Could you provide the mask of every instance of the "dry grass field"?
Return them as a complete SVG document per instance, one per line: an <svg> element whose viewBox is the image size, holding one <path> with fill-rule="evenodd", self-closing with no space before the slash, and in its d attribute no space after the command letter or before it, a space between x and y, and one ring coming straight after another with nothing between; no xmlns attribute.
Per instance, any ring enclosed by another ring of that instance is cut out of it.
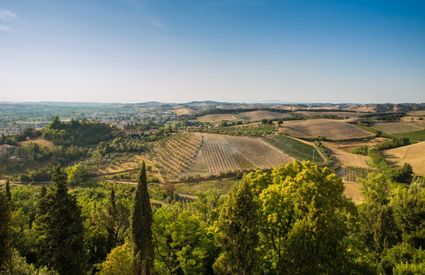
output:
<svg viewBox="0 0 425 275"><path fill-rule="evenodd" d="M183 176L191 176L198 175L203 177L235 171L259 168L271 168L288 162L293 160L293 158L285 154L277 148L258 138L199 133L192 133L169 139L166 143L160 145L156 151L154 156L158 169L164 178L170 180L175 180Z"/></svg>
<svg viewBox="0 0 425 275"><path fill-rule="evenodd" d="M238 115L241 119L251 121L259 121L265 119L275 119L286 118L290 116L290 113L282 113L266 111L258 110L260 111L254 111L241 113Z"/></svg>
<svg viewBox="0 0 425 275"><path fill-rule="evenodd" d="M385 152L389 159L390 160L395 161L398 165L402 165L405 163L409 163L413 168L414 173L418 175L425 176L425 142L420 142L418 143L389 150Z"/></svg>
<svg viewBox="0 0 425 275"><path fill-rule="evenodd" d="M202 116L198 118L199 121L204 122L220 122L226 120L230 121L233 120L255 121L259 121L265 119L275 119L286 118L290 116L290 113L280 113L276 112L266 111L258 110L260 111L255 111L245 112L234 114L214 114Z"/></svg>
<svg viewBox="0 0 425 275"><path fill-rule="evenodd" d="M373 127L385 133L391 134L400 133L404 133L422 130L425 129L425 121L418 121L420 120L411 121L407 120L407 121L394 122L378 123L374 123Z"/></svg>
<svg viewBox="0 0 425 275"><path fill-rule="evenodd" d="M367 168L369 167L367 163L368 157L366 156L351 153L340 147L342 145L335 143L327 142L323 144L332 151L332 154L335 159L338 163L340 165L345 167L346 166L354 166L358 167Z"/></svg>
<svg viewBox="0 0 425 275"><path fill-rule="evenodd" d="M189 108L177 108L179 109L175 109L171 111L177 115L189 115L193 114L193 110Z"/></svg>
<svg viewBox="0 0 425 275"><path fill-rule="evenodd" d="M237 114L212 114L208 115L202 116L198 118L198 121L203 122L211 122L211 123L224 121L225 120L231 121L232 120L237 120Z"/></svg>
<svg viewBox="0 0 425 275"><path fill-rule="evenodd" d="M112 160L105 163L100 164L97 168L96 166L95 172L100 175L120 173L123 172L138 169L143 161L146 161L149 165L149 162L144 156L136 154L128 154L126 155L118 156L116 157Z"/></svg>
<svg viewBox="0 0 425 275"><path fill-rule="evenodd" d="M335 111L330 112L332 111L326 112L328 111L323 111L317 112L319 111L297 111L293 113L304 115L303 116L307 118L319 118L325 116L334 116L340 119L346 119L351 118L358 117L361 115L358 113L353 112Z"/></svg>
<svg viewBox="0 0 425 275"><path fill-rule="evenodd" d="M349 108L348 109L348 110L353 111L365 113L372 113L376 112L376 107L372 106L369 106L366 105L362 106L353 106Z"/></svg>
<svg viewBox="0 0 425 275"><path fill-rule="evenodd" d="M413 111L408 113L409 116L425 116L425 110L420 110L422 111Z"/></svg>
<svg viewBox="0 0 425 275"><path fill-rule="evenodd" d="M378 137L371 140L365 141L350 141L330 142L326 142L326 146L329 147L339 150L345 151L346 152L351 153L354 148L357 148L363 146L373 146L383 142L388 139L382 137Z"/></svg>
<svg viewBox="0 0 425 275"><path fill-rule="evenodd" d="M349 198L356 204L360 204L364 201L364 197L362 193L362 187L361 183L354 182L344 181L344 194Z"/></svg>
<svg viewBox="0 0 425 275"><path fill-rule="evenodd" d="M41 138L36 138L38 139L28 140L24 141L19 143L19 145L23 146L31 144L36 144L40 146L42 148L50 151L51 150L52 150L54 146L53 143L45 139Z"/></svg>
<svg viewBox="0 0 425 275"><path fill-rule="evenodd" d="M292 136L300 138L310 138L325 137L332 140L343 140L359 138L364 138L368 137L373 136L373 134L357 127L353 125L340 120L322 119L312 119L314 120L296 121L288 121L284 122L279 130L283 133Z"/></svg>

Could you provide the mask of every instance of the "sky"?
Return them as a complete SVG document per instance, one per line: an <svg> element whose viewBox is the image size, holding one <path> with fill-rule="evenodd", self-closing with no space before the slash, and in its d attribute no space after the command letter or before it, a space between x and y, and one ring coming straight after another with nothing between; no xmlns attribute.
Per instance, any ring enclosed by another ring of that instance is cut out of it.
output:
<svg viewBox="0 0 425 275"><path fill-rule="evenodd" d="M279 101L284 102L342 102L365 103L404 102L425 102L425 1L419 0L358 0L114 0L0 0L0 101L140 102L145 101L184 102L195 100L211 100L241 102Z"/></svg>

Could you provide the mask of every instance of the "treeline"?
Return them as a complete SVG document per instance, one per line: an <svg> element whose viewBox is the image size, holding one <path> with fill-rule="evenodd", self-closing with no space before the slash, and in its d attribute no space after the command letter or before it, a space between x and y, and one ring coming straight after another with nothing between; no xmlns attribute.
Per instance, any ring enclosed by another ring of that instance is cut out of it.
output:
<svg viewBox="0 0 425 275"><path fill-rule="evenodd" d="M235 114L247 112L258 111L267 111L277 113L286 113L290 112L290 111L282 109L270 108L235 108L229 109L215 108L211 108L213 109L208 109L200 113L199 116L215 114Z"/></svg>
<svg viewBox="0 0 425 275"><path fill-rule="evenodd" d="M72 119L70 122L63 122L56 116L53 121L42 130L43 137L51 141L56 145L60 145L69 146L73 145L76 146L84 146L96 144L100 142L112 139L114 135L114 129L104 123L92 122L85 120L80 121Z"/></svg>
<svg viewBox="0 0 425 275"><path fill-rule="evenodd" d="M32 128L26 128L20 133L14 136L5 136L3 133L0 137L0 145L6 144L11 145L15 145L15 146L20 142L25 140L28 138L36 138L40 136L41 134L40 132Z"/></svg>
<svg viewBox="0 0 425 275"><path fill-rule="evenodd" d="M52 178L53 184L48 190L42 189L38 192L34 213L28 206L29 216L23 214L16 220L17 210L25 212L17 193L3 190L0 194L0 224L1 244L0 263L5 273L21 269L33 270L33 274L127 274L407 274L423 274L425 270L425 237L423 229L425 225L425 187L423 183L415 182L408 186L394 184L384 171L369 174L364 183L364 203L356 207L344 194L344 187L340 178L329 168L321 167L310 162L296 162L275 169L271 172L259 171L248 173L225 198L213 192L201 195L192 203L159 204L150 202L152 187L149 195L145 166L141 168L137 188L125 190L117 186L102 193L101 198L93 190L79 193L78 189L71 193L67 192L65 176L58 167ZM13 229L17 221L26 225L18 230ZM97 205L99 198L102 203Z"/></svg>
<svg viewBox="0 0 425 275"><path fill-rule="evenodd" d="M368 145L357 147L353 149L352 148L352 153L357 154L368 156L370 150L385 150L399 147L404 146L412 144L411 143L410 139L405 137L391 137L391 138L372 146L366 146Z"/></svg>
<svg viewBox="0 0 425 275"><path fill-rule="evenodd" d="M386 112L382 113L374 113L361 115L362 121L367 122L379 121L386 122L395 122L400 121L400 119L406 115L406 112Z"/></svg>

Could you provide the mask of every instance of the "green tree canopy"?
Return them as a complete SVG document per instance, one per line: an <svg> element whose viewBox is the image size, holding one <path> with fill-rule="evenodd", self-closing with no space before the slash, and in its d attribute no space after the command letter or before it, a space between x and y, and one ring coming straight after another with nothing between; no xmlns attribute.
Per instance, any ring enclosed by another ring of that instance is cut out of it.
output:
<svg viewBox="0 0 425 275"><path fill-rule="evenodd" d="M84 274L83 270L85 261L83 245L83 221L81 215L81 211L76 201L75 197L69 194L66 185L66 177L61 168L57 166L52 176L53 185L45 196L42 197L40 203L40 211L37 223L39 231L42 235L41 240L44 244L46 248L46 264L61 274Z"/></svg>

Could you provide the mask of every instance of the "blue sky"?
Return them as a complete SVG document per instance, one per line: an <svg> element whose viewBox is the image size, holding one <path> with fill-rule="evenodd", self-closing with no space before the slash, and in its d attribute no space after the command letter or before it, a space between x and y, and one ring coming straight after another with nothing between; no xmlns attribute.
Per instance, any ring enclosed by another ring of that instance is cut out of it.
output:
<svg viewBox="0 0 425 275"><path fill-rule="evenodd" d="M365 0L361 1L327 0L139 0L0 0L0 100L37 101L73 101L132 102L156 100L180 102L194 100L242 101L247 102L273 100L289 102L425 102L425 1Z"/></svg>

